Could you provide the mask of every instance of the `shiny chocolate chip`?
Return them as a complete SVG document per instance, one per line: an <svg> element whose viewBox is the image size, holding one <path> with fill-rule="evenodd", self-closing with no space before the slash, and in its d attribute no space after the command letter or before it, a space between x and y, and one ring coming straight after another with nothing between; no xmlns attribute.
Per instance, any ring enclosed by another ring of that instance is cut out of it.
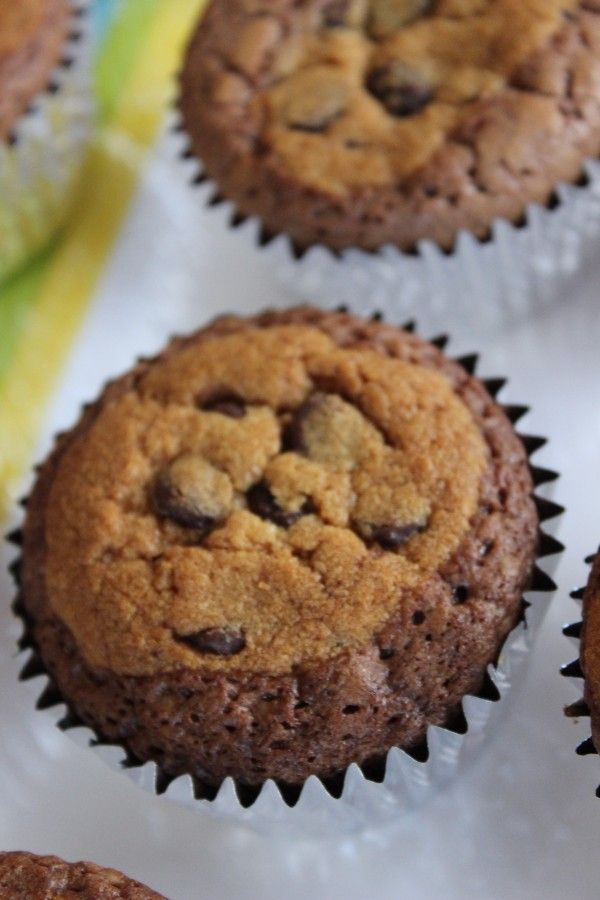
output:
<svg viewBox="0 0 600 900"><path fill-rule="evenodd" d="M186 635L176 635L176 640L184 644L197 652L221 656L232 656L242 651L246 645L245 635L241 629L213 627Z"/></svg>
<svg viewBox="0 0 600 900"><path fill-rule="evenodd" d="M385 525L374 527L371 533L372 540L380 544L381 547L388 550L396 550L405 544L416 534L422 531L424 527L420 524L415 522L402 525Z"/></svg>
<svg viewBox="0 0 600 900"><path fill-rule="evenodd" d="M315 391L303 405L296 410L283 433L283 448L298 453L325 465L350 466L359 458L367 442L382 439L374 427L353 404L348 402L338 395Z"/></svg>
<svg viewBox="0 0 600 900"><path fill-rule="evenodd" d="M388 63L374 68L370 73L367 79L367 88L374 97L379 100L390 114L400 117L407 117L418 113L429 103L433 96L432 90L422 74L398 60L393 60Z"/></svg>
<svg viewBox="0 0 600 900"><path fill-rule="evenodd" d="M432 5L432 0L370 0L369 30L372 36L378 39L384 39L390 36L400 29L410 24L429 11Z"/></svg>
<svg viewBox="0 0 600 900"><path fill-rule="evenodd" d="M243 418L246 414L246 404L241 398L234 394L222 393L213 396L204 401L200 408L205 411L218 413L225 416L236 419Z"/></svg>
<svg viewBox="0 0 600 900"><path fill-rule="evenodd" d="M259 517L270 521L284 528L289 528L304 515L312 512L314 508L308 500L299 511L286 511L279 506L266 482L262 481L252 487L247 494L247 500L250 510Z"/></svg>
<svg viewBox="0 0 600 900"><path fill-rule="evenodd" d="M193 529L203 534L228 515L233 501L233 490L230 480L226 474L216 469L203 459L193 454L185 454L163 468L154 482L152 499L155 511L160 517L169 519L179 525Z"/></svg>
<svg viewBox="0 0 600 900"><path fill-rule="evenodd" d="M295 411L284 430L282 437L282 445L284 450L300 453L305 453L308 449L304 426L311 413L318 408L322 400L325 395L316 394L311 397Z"/></svg>
<svg viewBox="0 0 600 900"><path fill-rule="evenodd" d="M360 27L365 23L368 7L368 0L330 0L324 11L324 22L327 27Z"/></svg>
<svg viewBox="0 0 600 900"><path fill-rule="evenodd" d="M172 485L168 477L163 474L157 479L154 489L154 504L156 512L163 518L167 518L180 525L202 532L210 530L214 523L214 519L208 516L201 511Z"/></svg>
<svg viewBox="0 0 600 900"><path fill-rule="evenodd" d="M298 77L284 109L284 117L289 127L293 129L313 133L319 133L325 131L327 127L343 115L346 109L348 101L348 87L345 82L340 79L326 79L322 78L318 81L308 73L306 77Z"/></svg>
<svg viewBox="0 0 600 900"><path fill-rule="evenodd" d="M469 596L469 586L465 584L454 585L452 592L452 603L456 605L462 604L466 602Z"/></svg>

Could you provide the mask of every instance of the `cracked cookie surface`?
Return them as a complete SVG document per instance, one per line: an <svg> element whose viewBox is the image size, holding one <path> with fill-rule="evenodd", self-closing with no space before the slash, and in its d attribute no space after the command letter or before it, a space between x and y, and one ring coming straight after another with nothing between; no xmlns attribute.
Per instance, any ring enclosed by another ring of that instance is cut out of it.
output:
<svg viewBox="0 0 600 900"><path fill-rule="evenodd" d="M483 237L495 214L517 219L529 200L545 201L560 179L577 179L585 157L600 151L600 8L595 0L432 0L312 0L299 6L290 0L269 4L251 0L214 0L190 44L182 76L181 104L186 130L207 171L244 214L259 215L271 231L287 231L302 247L316 242L338 247L357 245L370 249L388 242L407 248L428 237L447 247L461 226Z"/></svg>
<svg viewBox="0 0 600 900"><path fill-rule="evenodd" d="M84 438L67 450L56 473L47 511L46 582L51 609L71 630L87 662L123 674L148 675L180 668L231 668L279 673L365 643L403 602L403 593L425 583L460 544L477 506L481 477L487 462L485 445L473 416L440 373L366 349L340 348L322 332L304 326L281 326L222 336L178 351L151 366L122 397L104 406ZM234 417L210 400L215 396L234 396L240 408ZM219 630L222 638L206 651L206 633Z"/></svg>

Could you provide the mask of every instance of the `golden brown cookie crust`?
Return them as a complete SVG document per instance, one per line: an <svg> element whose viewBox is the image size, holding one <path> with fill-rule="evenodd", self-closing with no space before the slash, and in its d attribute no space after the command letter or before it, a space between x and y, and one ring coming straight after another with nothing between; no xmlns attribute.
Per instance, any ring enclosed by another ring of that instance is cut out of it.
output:
<svg viewBox="0 0 600 900"><path fill-rule="evenodd" d="M31 623L31 633L46 666L76 713L105 739L123 743L137 759L155 759L170 776L186 772L213 786L228 775L253 785L270 776L295 785L314 772L327 776L355 761L364 761L396 745L411 749L423 739L428 724L445 724L455 713L463 695L480 689L485 671L520 612L522 591L530 574L536 552L538 523L526 455L507 418L478 381L427 343L394 327L346 315L301 308L244 319L227 316L184 341L176 341L157 362L141 363L133 372L109 386L99 401L87 409L77 427L59 440L56 450L42 468L28 507L23 549L22 600ZM236 668L188 667L145 677L121 675L86 663L72 635L50 608L46 581L50 500L65 454L86 443L99 416L143 382L152 391L165 383L161 376L155 384L153 372L163 372L162 363L175 365L182 352L201 355L219 335L247 334L290 326L305 331L307 324L341 348L374 352L391 361L398 360L441 374L475 422L487 448L486 465L479 480L477 506L459 546L429 578L403 593L402 601L381 628L360 645L280 674Z"/></svg>
<svg viewBox="0 0 600 900"><path fill-rule="evenodd" d="M0 5L0 140L6 140L17 119L27 108L34 97L47 87L52 71L58 63L68 35L71 10L69 0L19 0L19 2L7 2Z"/></svg>
<svg viewBox="0 0 600 900"><path fill-rule="evenodd" d="M321 331L301 326L276 326L205 339L200 350L192 344L156 363L129 392L102 408L84 439L67 449L56 472L46 515L46 585L51 608L71 631L87 663L125 675L151 675L179 668L212 668L279 673L362 646L403 603L403 594L417 592L459 547L476 509L488 452L474 419L443 376L432 370L365 349L341 349ZM204 517L218 517L209 531L175 524L178 518L157 515L153 494L159 474L175 466L185 485L183 500L196 490ZM206 655L182 642L182 638L211 628L243 633L246 645L232 656ZM256 485L267 483L283 516L299 517L282 525L255 511L252 500ZM237 398L244 411L239 418L204 408L205 399L220 393ZM414 529L396 549L371 538L380 528ZM286 450L283 434L299 418L310 446Z"/></svg>
<svg viewBox="0 0 600 900"><path fill-rule="evenodd" d="M586 157L600 152L600 99L597 88L600 66L600 9L595 2L547 0L439 0L433 3L386 0L313 0L299 7L290 0L269 4L248 0L214 0L190 43L181 81L181 108L188 135L208 174L244 214L260 216L272 232L288 232L301 247L320 242L335 248L357 245L369 250L389 242L408 250L425 237L449 247L460 227L484 237L495 215L518 219L528 201L546 202L559 180L576 180ZM378 30L373 26L378 16L389 26Z"/></svg>
<svg viewBox="0 0 600 900"><path fill-rule="evenodd" d="M136 881L131 880L117 870L104 868L88 862L68 863L55 856L41 856L22 851L0 852L0 900L54 900L76 896L82 900L165 900L165 898Z"/></svg>

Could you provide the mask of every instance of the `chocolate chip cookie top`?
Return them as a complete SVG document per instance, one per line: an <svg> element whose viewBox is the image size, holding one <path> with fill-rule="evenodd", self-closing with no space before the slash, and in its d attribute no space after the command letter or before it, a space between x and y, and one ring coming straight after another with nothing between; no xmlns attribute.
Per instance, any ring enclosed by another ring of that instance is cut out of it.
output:
<svg viewBox="0 0 600 900"><path fill-rule="evenodd" d="M556 31L564 12L576 7L574 0L469 0L442 0L436 3L420 0L353 0L324 6L320 13L309 4L300 10L289 34L270 17L252 17L233 35L230 58L242 69L267 45L271 51L270 77L256 92L252 102L261 109L263 142L295 179L309 187L344 194L354 186L396 183L425 163L457 124L465 105L504 89L509 75ZM274 54L272 45L276 36L281 40Z"/></svg>
<svg viewBox="0 0 600 900"><path fill-rule="evenodd" d="M159 894L113 869L102 868L90 862L68 863L55 856L40 856L26 852L0 852L0 900L54 900L76 896L84 900L165 900Z"/></svg>
<svg viewBox="0 0 600 900"><path fill-rule="evenodd" d="M422 350L423 360L390 358L370 347L341 346L316 326L289 324L209 332L210 336L173 346L165 355L136 371L127 390L104 396L88 429L64 450L54 477L45 515L47 595L53 613L69 627L87 663L123 674L146 675L183 668L226 669L283 673L302 663L326 659L370 640L402 602L403 590L417 590L457 549L477 508L481 478L489 452L470 410Z"/></svg>
<svg viewBox="0 0 600 900"><path fill-rule="evenodd" d="M484 234L495 214L517 216L529 199L545 199L559 179L579 176L586 149L594 153L600 137L598 4L568 0L315 0L300 4L290 1L214 0L190 44L182 76L181 106L187 132L208 173L245 214L259 214L272 231L288 230L299 243L325 242L333 246L378 246L386 241L409 246L425 236L447 245L459 226ZM546 158L548 142L557 143L554 161ZM568 72L574 72L573 90L567 86ZM506 199L515 194L514 210Z"/></svg>
<svg viewBox="0 0 600 900"><path fill-rule="evenodd" d="M68 0L19 0L19 2L4 2L0 4L0 139L6 138L17 117L25 110L34 96L46 87L52 70L58 62L68 31L70 7Z"/></svg>

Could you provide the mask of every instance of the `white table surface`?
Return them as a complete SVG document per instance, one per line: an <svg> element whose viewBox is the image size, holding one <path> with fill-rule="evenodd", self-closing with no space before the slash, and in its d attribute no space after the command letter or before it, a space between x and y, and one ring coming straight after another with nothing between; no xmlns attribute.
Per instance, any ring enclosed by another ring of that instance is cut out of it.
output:
<svg viewBox="0 0 600 900"><path fill-rule="evenodd" d="M600 869L597 854L600 806L594 790L600 781L600 761L597 756L577 757L574 747L590 733L587 719L576 722L562 717L562 706L577 699L577 686L558 675L559 666L576 656L575 644L561 635L561 625L577 618L578 607L567 594L587 578L583 559L600 542L600 403L598 393L600 369L599 263L592 256L582 271L569 282L565 301L533 319L481 336L464 324L440 320L438 332L451 325L456 353L481 349L483 375L511 374L511 381L501 399L534 407L521 429L552 438L535 461L563 472L555 497L567 507L558 535L568 546L556 574L558 586L521 689L504 722L469 772L422 809L369 836L326 841L268 839L228 823L217 822L141 790L54 727L52 714L34 712L33 702L43 682L19 683L16 678L24 660L14 650L19 627L8 610L13 589L5 567L14 552L3 546L0 579L0 848L36 851L118 867L175 900L195 898L312 898L442 898L446 900L480 898L598 898ZM94 396L105 378L128 368L134 356L158 349L170 333L188 330L220 311L247 311L293 301L274 281L266 258L223 228L222 212L204 213L186 203L184 185L156 190L169 176L162 161L154 160L126 223L118 251L112 258L48 412L37 456L47 452L52 432L73 422L81 402Z"/></svg>

